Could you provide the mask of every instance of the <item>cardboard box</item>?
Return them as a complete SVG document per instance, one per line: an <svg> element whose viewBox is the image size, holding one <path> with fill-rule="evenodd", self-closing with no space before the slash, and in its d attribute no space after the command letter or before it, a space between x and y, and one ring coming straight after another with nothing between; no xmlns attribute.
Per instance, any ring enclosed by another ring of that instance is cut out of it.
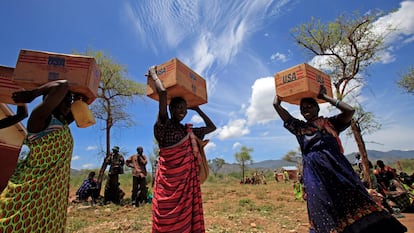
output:
<svg viewBox="0 0 414 233"><path fill-rule="evenodd" d="M275 80L276 94L284 101L293 104L299 105L302 98L309 97L315 98L319 103L326 102L320 99L317 99L317 96L320 90L320 84L324 85L327 91L328 96L332 97L332 90L330 77L326 74L319 70L305 63L303 63L279 72L274 74Z"/></svg>
<svg viewBox="0 0 414 233"><path fill-rule="evenodd" d="M7 145L11 147L18 148L20 149L27 134L27 130L26 129L21 122L18 123L13 125L2 129L0 129L0 145ZM8 116L10 116L17 114L11 110L7 105L8 104L0 103L0 119L4 119Z"/></svg>
<svg viewBox="0 0 414 233"><path fill-rule="evenodd" d="M13 81L27 90L33 89L48 82L63 79L68 80L70 87L70 91L82 94L88 97L88 104L92 103L96 98L100 80L100 72L98 67L94 58L89 56L63 54L39 51L25 50L21 50L18 59L15 70L13 74Z"/></svg>
<svg viewBox="0 0 414 233"><path fill-rule="evenodd" d="M12 67L0 66L0 103L15 104L16 104L11 97L13 93L14 92L24 90L24 89L11 80L13 79L12 78L14 70Z"/></svg>
<svg viewBox="0 0 414 233"><path fill-rule="evenodd" d="M201 105L207 103L207 94L206 81L199 75L193 71L183 63L179 60L177 58L173 58L165 63L157 66L157 74L166 89L167 89L168 101L174 97L183 97L187 102L188 107L192 107ZM151 78L147 78L147 96L153 99L158 101L158 95L155 89L155 84Z"/></svg>
<svg viewBox="0 0 414 233"><path fill-rule="evenodd" d="M21 122L13 125L2 129L0 129L0 159L1 163L0 176L0 192L6 186L8 181L10 177L13 173L15 169L21 149L24 140L27 134L26 129ZM9 107L5 103L0 103L0 119L4 119L6 117L11 115L15 115Z"/></svg>

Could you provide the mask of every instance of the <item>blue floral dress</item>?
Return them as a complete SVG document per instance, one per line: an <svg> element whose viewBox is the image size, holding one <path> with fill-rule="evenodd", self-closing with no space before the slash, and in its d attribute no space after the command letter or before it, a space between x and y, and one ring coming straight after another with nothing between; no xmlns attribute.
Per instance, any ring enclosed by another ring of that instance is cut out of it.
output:
<svg viewBox="0 0 414 233"><path fill-rule="evenodd" d="M387 232L387 231L377 231L389 229L388 232L406 232L406 228L387 212L375 203L371 198L358 176L354 171L350 163L343 154L342 146L338 136L339 133L347 128L349 124L344 125L337 121L336 117L326 118L321 117L311 122L306 122L293 118L290 119L284 123L285 128L295 135L300 145L302 153L303 171L303 178L307 200L308 215L311 227L310 232L330 233L341 232Z"/></svg>

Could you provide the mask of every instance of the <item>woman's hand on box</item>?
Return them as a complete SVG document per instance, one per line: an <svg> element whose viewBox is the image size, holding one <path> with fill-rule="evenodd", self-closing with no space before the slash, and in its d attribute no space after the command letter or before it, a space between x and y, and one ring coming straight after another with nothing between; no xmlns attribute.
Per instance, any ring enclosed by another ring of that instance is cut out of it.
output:
<svg viewBox="0 0 414 233"><path fill-rule="evenodd" d="M158 79L157 73L156 66L151 66L148 71L148 72L147 76L151 78L152 78L155 83L155 86L158 93L163 92L167 91L166 90L163 84L159 78Z"/></svg>
<svg viewBox="0 0 414 233"><path fill-rule="evenodd" d="M326 100L327 95L327 91L324 85L320 85L320 90L318 95L317 98L320 99Z"/></svg>

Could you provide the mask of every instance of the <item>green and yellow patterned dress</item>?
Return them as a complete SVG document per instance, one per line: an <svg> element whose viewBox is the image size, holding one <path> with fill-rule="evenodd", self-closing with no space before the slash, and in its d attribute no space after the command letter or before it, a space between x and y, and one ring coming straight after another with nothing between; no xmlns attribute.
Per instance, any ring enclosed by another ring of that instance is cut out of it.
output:
<svg viewBox="0 0 414 233"><path fill-rule="evenodd" d="M26 143L30 149L30 153L27 158L19 162L15 171L10 179L7 188L1 193L0 200L0 233L13 232L64 232L65 228L68 199L70 171L70 167L73 145L73 139L68 126L53 118L48 128L40 133L36 134L29 134Z"/></svg>

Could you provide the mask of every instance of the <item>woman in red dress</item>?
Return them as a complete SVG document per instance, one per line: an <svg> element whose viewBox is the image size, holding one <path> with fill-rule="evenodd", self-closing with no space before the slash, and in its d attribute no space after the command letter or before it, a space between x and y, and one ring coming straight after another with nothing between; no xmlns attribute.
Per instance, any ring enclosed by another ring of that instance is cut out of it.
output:
<svg viewBox="0 0 414 233"><path fill-rule="evenodd" d="M154 79L159 98L159 112L157 120L154 126L154 134L160 147L159 162L154 185L154 194L152 202L153 216L153 221L152 232L201 233L205 232L201 193L200 183L200 158L194 145L195 137L199 139L203 139L205 135L214 131L216 127L206 114L197 106L189 109L196 111L204 121L206 125L205 127L193 128L191 126L181 124L182 119L187 115L187 103L183 98L179 97L174 98L170 101L169 108L171 117L168 116L167 109L167 92L162 83L157 77L155 68L151 67L149 75Z"/></svg>

